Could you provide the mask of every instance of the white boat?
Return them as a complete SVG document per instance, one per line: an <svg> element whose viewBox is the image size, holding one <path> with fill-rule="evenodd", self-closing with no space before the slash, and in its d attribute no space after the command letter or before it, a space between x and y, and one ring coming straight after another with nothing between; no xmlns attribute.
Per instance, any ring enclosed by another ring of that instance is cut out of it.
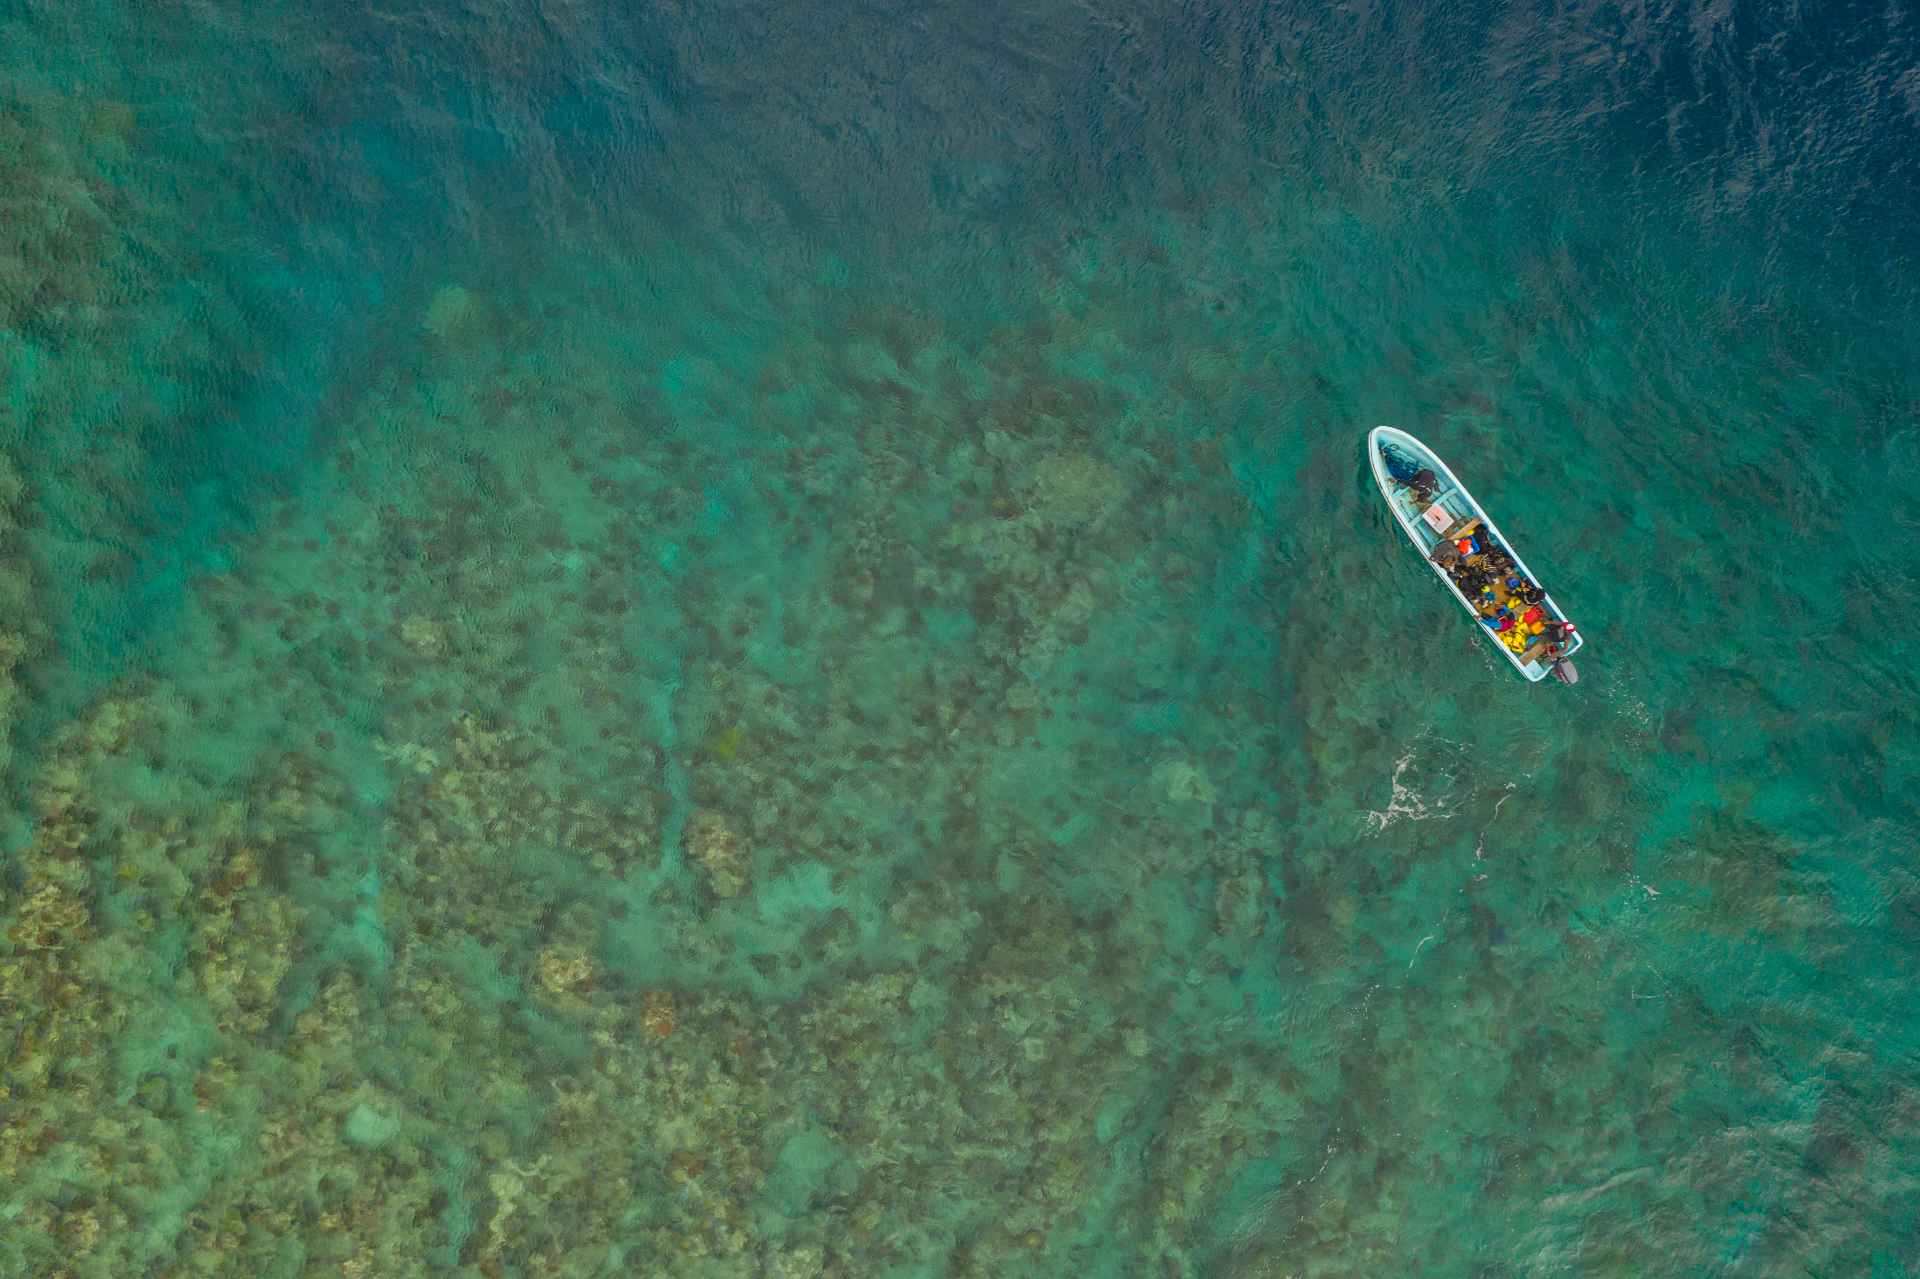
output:
<svg viewBox="0 0 1920 1279"><path fill-rule="evenodd" d="M1536 683L1551 674L1569 685L1579 678L1569 658L1584 646L1584 639L1543 588L1534 603L1544 616L1531 625L1519 620L1525 615L1516 603L1511 623L1520 626L1522 648L1516 649L1492 626L1455 578L1462 571L1483 576L1489 550L1510 560L1513 569L1487 588L1496 592L1495 609L1512 602L1506 591L1509 579L1538 587L1540 582L1457 477L1435 453L1406 431L1382 425L1368 433L1368 452L1373 475L1395 518L1422 556L1492 644L1525 678ZM1557 652L1553 651L1552 634L1560 629L1555 623L1567 625ZM1469 554L1461 559L1453 548L1463 540L1469 541Z"/></svg>

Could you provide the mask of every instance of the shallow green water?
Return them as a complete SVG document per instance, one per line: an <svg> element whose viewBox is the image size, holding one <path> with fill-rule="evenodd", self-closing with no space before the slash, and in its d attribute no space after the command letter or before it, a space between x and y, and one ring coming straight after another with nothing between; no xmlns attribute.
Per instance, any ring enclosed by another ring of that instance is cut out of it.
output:
<svg viewBox="0 0 1920 1279"><path fill-rule="evenodd" d="M0 1274L975 1275L1906 1274L1920 1264L1914 644L1916 467L1910 36L1886 20L1571 16L992 11L481 11L56 11L2 7L0 425L7 782L0 980ZM1408 427L1447 457L1590 639L1578 688L1525 685L1406 548L1365 472L1362 438L1377 421Z"/></svg>

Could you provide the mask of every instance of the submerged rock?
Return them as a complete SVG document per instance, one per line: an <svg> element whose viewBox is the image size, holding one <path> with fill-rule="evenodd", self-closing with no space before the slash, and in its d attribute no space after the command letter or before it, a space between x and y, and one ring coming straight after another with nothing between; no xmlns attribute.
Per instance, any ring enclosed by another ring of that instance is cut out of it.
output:
<svg viewBox="0 0 1920 1279"><path fill-rule="evenodd" d="M727 817L713 810L698 810L689 817L685 834L688 857L704 872L708 886L715 896L723 898L737 897L746 889L750 875L749 855Z"/></svg>
<svg viewBox="0 0 1920 1279"><path fill-rule="evenodd" d="M355 1106L349 1114L343 1129L343 1135L348 1144L365 1149L377 1149L392 1140L400 1132L400 1122L396 1119L362 1103Z"/></svg>

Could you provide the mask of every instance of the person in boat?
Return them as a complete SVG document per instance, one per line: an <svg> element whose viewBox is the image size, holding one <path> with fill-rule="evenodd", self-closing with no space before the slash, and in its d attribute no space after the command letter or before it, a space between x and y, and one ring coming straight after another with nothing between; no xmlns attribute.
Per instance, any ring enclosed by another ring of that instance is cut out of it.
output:
<svg viewBox="0 0 1920 1279"><path fill-rule="evenodd" d="M1430 503L1438 486L1437 475L1429 468L1421 468L1412 477L1408 484L1418 505L1424 506Z"/></svg>
<svg viewBox="0 0 1920 1279"><path fill-rule="evenodd" d="M1577 632L1577 627L1570 620L1554 619L1545 623L1543 633L1554 649L1564 646Z"/></svg>
<svg viewBox="0 0 1920 1279"><path fill-rule="evenodd" d="M1533 581L1521 576L1510 576L1505 579L1509 594L1530 606L1539 604L1545 595Z"/></svg>

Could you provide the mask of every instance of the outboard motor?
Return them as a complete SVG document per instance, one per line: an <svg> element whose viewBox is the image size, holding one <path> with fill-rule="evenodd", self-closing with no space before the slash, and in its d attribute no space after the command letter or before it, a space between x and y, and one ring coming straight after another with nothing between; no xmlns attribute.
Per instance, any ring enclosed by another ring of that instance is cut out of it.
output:
<svg viewBox="0 0 1920 1279"><path fill-rule="evenodd" d="M1570 659L1562 658L1552 666L1552 674L1562 683L1570 686L1576 684L1579 678L1577 670Z"/></svg>

